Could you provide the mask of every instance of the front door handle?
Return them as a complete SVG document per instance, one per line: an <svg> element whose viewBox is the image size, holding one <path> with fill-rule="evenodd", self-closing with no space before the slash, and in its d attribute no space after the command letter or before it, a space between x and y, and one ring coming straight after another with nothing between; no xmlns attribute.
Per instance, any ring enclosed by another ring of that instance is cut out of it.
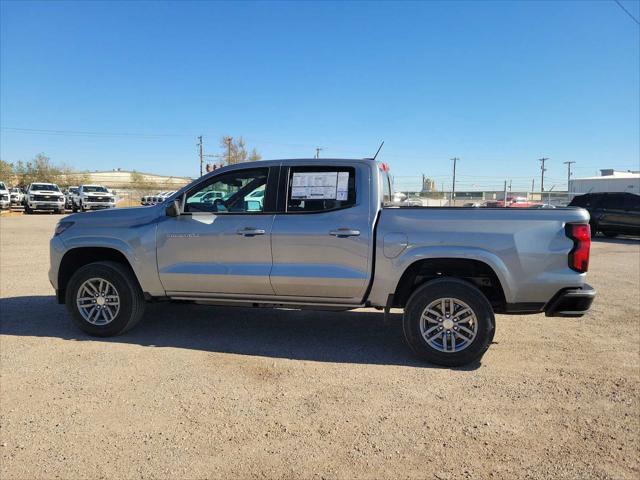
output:
<svg viewBox="0 0 640 480"><path fill-rule="evenodd" d="M351 237L359 236L360 235L360 231L358 230L346 228L338 228L340 229L330 231L329 233L330 235L338 237L338 238Z"/></svg>
<svg viewBox="0 0 640 480"><path fill-rule="evenodd" d="M239 235L246 236L250 237L258 235L263 235L267 232L263 229L258 229L250 227L247 227L237 230L237 234Z"/></svg>

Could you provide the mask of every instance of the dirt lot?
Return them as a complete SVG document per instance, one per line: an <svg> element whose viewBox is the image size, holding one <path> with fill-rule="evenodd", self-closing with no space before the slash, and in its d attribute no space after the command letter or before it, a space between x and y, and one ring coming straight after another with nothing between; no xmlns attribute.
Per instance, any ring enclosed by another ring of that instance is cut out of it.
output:
<svg viewBox="0 0 640 480"><path fill-rule="evenodd" d="M65 478L491 478L638 478L640 470L640 243L635 240L598 240L594 242L589 280L600 292L590 314L581 319L498 316L495 341L480 365L465 369L434 368L412 359L403 343L400 325L384 326L379 312L328 313L254 310L160 304L151 306L139 327L121 337L101 341L84 336L69 323L64 307L56 304L47 277L49 239L59 215L3 216L0 222L0 312L1 316L0 479Z"/></svg>

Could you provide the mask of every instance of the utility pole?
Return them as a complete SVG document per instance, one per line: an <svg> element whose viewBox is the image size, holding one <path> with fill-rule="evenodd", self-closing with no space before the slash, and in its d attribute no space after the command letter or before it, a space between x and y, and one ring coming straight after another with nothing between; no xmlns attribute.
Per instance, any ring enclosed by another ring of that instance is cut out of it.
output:
<svg viewBox="0 0 640 480"><path fill-rule="evenodd" d="M455 157L451 159L453 162L453 180L451 198L452 206L454 206L453 204L455 200L455 192L456 172L456 168L457 162L460 158Z"/></svg>
<svg viewBox="0 0 640 480"><path fill-rule="evenodd" d="M570 189L571 169L571 165L577 162L574 161L565 161L567 162L562 162L567 165L568 172L567 173L567 191L569 194Z"/></svg>
<svg viewBox="0 0 640 480"><path fill-rule="evenodd" d="M503 203L503 207L507 207L507 182L505 179L504 184L504 192Z"/></svg>
<svg viewBox="0 0 640 480"><path fill-rule="evenodd" d="M534 191L535 185L535 178L533 178L532 181L531 193L535 192Z"/></svg>
<svg viewBox="0 0 640 480"><path fill-rule="evenodd" d="M509 182L509 186L508 189L511 194L512 190L512 181L510 178Z"/></svg>
<svg viewBox="0 0 640 480"><path fill-rule="evenodd" d="M199 143L198 142L199 150L200 170L200 176L204 175L203 174L203 138L204 137L200 136L198 137Z"/></svg>
<svg viewBox="0 0 640 480"><path fill-rule="evenodd" d="M546 170L545 166L545 162L550 159L546 157L544 157L539 159L540 163L541 161L541 192L544 192L544 174Z"/></svg>
<svg viewBox="0 0 640 480"><path fill-rule="evenodd" d="M227 145L227 151L228 149L227 156L227 164L230 165L232 164L231 157L231 153L232 137L225 137L225 139L224 140Z"/></svg>
<svg viewBox="0 0 640 480"><path fill-rule="evenodd" d="M320 158L320 151L324 150L323 149L319 147L316 147L316 153L315 158L318 159Z"/></svg>

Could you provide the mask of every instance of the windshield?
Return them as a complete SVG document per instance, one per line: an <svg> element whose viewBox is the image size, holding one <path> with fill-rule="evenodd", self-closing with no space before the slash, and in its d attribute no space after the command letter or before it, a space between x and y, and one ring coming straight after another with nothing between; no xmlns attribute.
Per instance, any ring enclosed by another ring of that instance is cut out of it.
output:
<svg viewBox="0 0 640 480"><path fill-rule="evenodd" d="M79 190L79 188L70 188L69 191L70 193L77 194Z"/></svg>
<svg viewBox="0 0 640 480"><path fill-rule="evenodd" d="M6 187L4 183L2 182L0 182L0 190L6 190Z"/></svg>
<svg viewBox="0 0 640 480"><path fill-rule="evenodd" d="M56 185L52 184L32 184L30 189L36 191L42 190L53 191L59 191L58 187Z"/></svg>
<svg viewBox="0 0 640 480"><path fill-rule="evenodd" d="M99 186L83 186L82 188L84 193L108 193L107 189L105 187Z"/></svg>

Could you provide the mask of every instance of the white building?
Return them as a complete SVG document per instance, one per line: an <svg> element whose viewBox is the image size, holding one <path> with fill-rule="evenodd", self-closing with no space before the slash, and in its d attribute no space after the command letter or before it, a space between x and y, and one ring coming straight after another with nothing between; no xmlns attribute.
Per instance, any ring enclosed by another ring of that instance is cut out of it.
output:
<svg viewBox="0 0 640 480"><path fill-rule="evenodd" d="M628 171L624 172L611 169L601 169L601 176L583 178L570 180L569 189L569 194L573 196L587 193L608 192L626 192L640 194L640 172L634 172Z"/></svg>

